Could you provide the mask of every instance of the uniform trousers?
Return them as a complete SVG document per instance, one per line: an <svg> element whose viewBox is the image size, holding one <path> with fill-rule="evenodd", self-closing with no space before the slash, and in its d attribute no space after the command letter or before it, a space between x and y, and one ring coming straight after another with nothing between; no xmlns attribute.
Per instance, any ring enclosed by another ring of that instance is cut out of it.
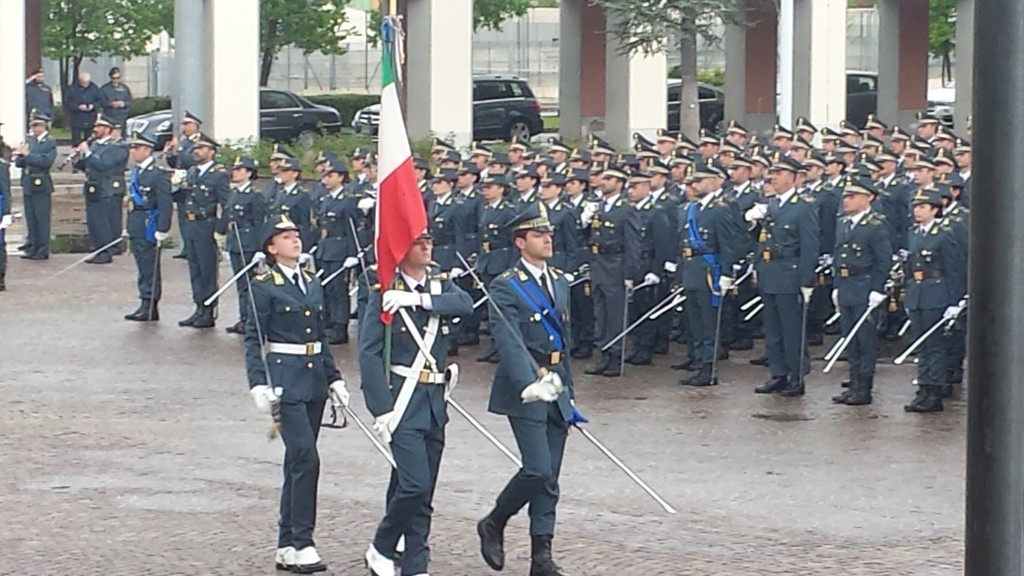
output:
<svg viewBox="0 0 1024 576"><path fill-rule="evenodd" d="M572 287L570 291L570 313L573 341L571 345L575 348L592 348L594 344L594 302L591 292L591 280L586 280Z"/></svg>
<svg viewBox="0 0 1024 576"><path fill-rule="evenodd" d="M529 504L530 534L534 536L554 535L556 508L559 497L559 477L569 425L564 420L556 402L548 406L546 422L509 415L509 421L522 458L523 466L499 494L492 516L498 521L503 522L515 515L525 506Z"/></svg>
<svg viewBox="0 0 1024 576"><path fill-rule="evenodd" d="M946 386L946 368L948 364L946 344L941 329L925 340L917 350L918 386ZM909 310L915 340L919 338L942 318L944 309L931 309Z"/></svg>
<svg viewBox="0 0 1024 576"><path fill-rule="evenodd" d="M193 300L196 305L201 306L203 302L217 290L217 260L218 248L214 237L215 219L209 218L204 220L186 220L186 224L182 232L188 260Z"/></svg>
<svg viewBox="0 0 1024 576"><path fill-rule="evenodd" d="M246 274L240 277L235 281L239 311L239 320L244 323L252 312L252 303L250 300L249 291L251 283L251 270ZM250 262L253 256L252 252L235 252L233 251L229 253L232 270L236 274Z"/></svg>
<svg viewBox="0 0 1024 576"><path fill-rule="evenodd" d="M849 362L851 379L867 378L874 378L879 345L879 338L878 323L885 312L879 308L875 308L871 313L846 347L845 354ZM843 337L848 339L853 327L867 309L868 303L864 302L855 306L840 306L840 317Z"/></svg>
<svg viewBox="0 0 1024 576"><path fill-rule="evenodd" d="M315 525L320 461L316 444L326 402L325 398L306 402L280 402L280 434L286 449L283 466L283 483L281 492L278 547L282 548L292 546L297 550L314 545L313 534Z"/></svg>
<svg viewBox="0 0 1024 576"><path fill-rule="evenodd" d="M718 311L717 307L712 307L710 291L695 290L689 293L685 305L686 325L690 335L691 357L695 359L702 364L712 364L715 356L714 350L717 315Z"/></svg>
<svg viewBox="0 0 1024 576"><path fill-rule="evenodd" d="M40 256L49 254L50 248L52 197L52 193L25 193L24 198L24 212L27 235L26 241L27 247L25 251L27 255L35 255Z"/></svg>
<svg viewBox="0 0 1024 576"><path fill-rule="evenodd" d="M764 324L766 351L769 363L771 377L787 377L794 382L800 381L802 375L799 375L802 354L804 358L804 374L809 373L810 365L806 350L801 343L802 302L799 294L762 294L763 302L765 306L762 312Z"/></svg>
<svg viewBox="0 0 1024 576"><path fill-rule="evenodd" d="M116 239L120 229L115 230L110 225L110 205L117 202L117 197L107 197L91 201L87 200L85 204L87 225L87 231L93 248L98 249L110 243ZM110 254L110 248L106 252Z"/></svg>

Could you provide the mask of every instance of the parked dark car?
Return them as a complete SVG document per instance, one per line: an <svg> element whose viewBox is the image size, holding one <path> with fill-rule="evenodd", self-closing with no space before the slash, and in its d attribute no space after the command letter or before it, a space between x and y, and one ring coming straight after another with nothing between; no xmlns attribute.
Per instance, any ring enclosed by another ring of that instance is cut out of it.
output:
<svg viewBox="0 0 1024 576"><path fill-rule="evenodd" d="M340 115L336 109L312 103L308 99L287 91L260 87L260 138L276 141L297 141L306 146L311 146L318 135L339 132L342 125ZM128 134L139 132L156 137L159 148L177 132L171 110L162 110L134 117L128 119L126 125Z"/></svg>
<svg viewBox="0 0 1024 576"><path fill-rule="evenodd" d="M860 127L864 125L869 114L874 114L877 110L878 86L878 73L862 71L853 71L847 70L847 102L845 119L854 125Z"/></svg>
<svg viewBox="0 0 1024 576"><path fill-rule="evenodd" d="M474 140L503 140L510 141L514 137L521 141L526 141L543 130L543 122L540 115L541 107L525 79L508 75L479 75L473 77L473 112ZM376 135L379 123L380 105L372 105L359 110L355 115L351 125L356 132L366 132L372 135Z"/></svg>
<svg viewBox="0 0 1024 576"><path fill-rule="evenodd" d="M723 92L714 86L698 82L698 96L700 119L700 127L719 134L724 116L725 97ZM680 108L682 84L680 79L668 79L668 113L667 126L670 131L678 131L680 127Z"/></svg>

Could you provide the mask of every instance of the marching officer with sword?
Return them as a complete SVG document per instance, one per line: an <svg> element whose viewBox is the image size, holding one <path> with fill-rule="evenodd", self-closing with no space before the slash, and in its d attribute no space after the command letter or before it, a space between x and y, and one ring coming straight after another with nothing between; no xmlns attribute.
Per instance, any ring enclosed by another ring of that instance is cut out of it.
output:
<svg viewBox="0 0 1024 576"><path fill-rule="evenodd" d="M226 249L229 254L232 268L236 274L249 263L259 248L259 235L268 213L268 203L264 196L252 186L252 181L257 175L257 165L254 159L247 157L238 157L232 166L230 175L232 188L224 207L224 211L218 232L226 236ZM249 282L248 278L238 278L235 283L239 302L239 321L226 329L227 333L245 335L245 324L251 311L248 292Z"/></svg>
<svg viewBox="0 0 1024 576"><path fill-rule="evenodd" d="M326 168L323 177L324 185L327 191L320 205L318 219L321 234L316 256L323 269L323 279L332 278L325 288L325 315L329 342L333 345L345 344L349 341L348 326L350 315L350 304L349 287L352 271L360 264L359 255L360 249L359 240L353 233L358 233L357 224L362 218L357 193L345 189L348 172L347 168L341 161L331 161Z"/></svg>
<svg viewBox="0 0 1024 576"><path fill-rule="evenodd" d="M851 405L866 405L872 402L872 390L878 351L878 329L880 312L876 310L887 298L885 286L892 260L893 248L888 232L889 227L885 217L872 209L872 202L879 193L868 179L849 177L843 188L843 207L845 215L839 221L834 249L835 261L833 301L840 314L846 354L849 360L850 378L845 392L832 398L833 403ZM866 313L869 319L858 328L856 323Z"/></svg>
<svg viewBox="0 0 1024 576"><path fill-rule="evenodd" d="M954 228L940 218L943 201L938 191L920 188L912 198L913 216L916 223L908 233L908 254L905 265L907 279L905 304L909 314L915 337L919 339L933 326L940 322L954 320L959 313L958 306L966 292L967 278L966 252L958 244L958 237ZM912 402L903 409L908 412L937 412L943 410L942 398L946 382L947 351L940 334L933 334L924 340L917 352L918 390Z"/></svg>
<svg viewBox="0 0 1024 576"><path fill-rule="evenodd" d="M432 503L445 441L445 427L448 421L447 400L458 379L458 366L447 362L448 340L455 338L453 318L473 313L472 300L448 275L432 265L432 237L424 230L401 261L391 284L382 292L374 271L368 271L372 285L368 297L367 311L360 325L359 350L361 385L368 409L375 418L373 428L384 444L390 445L395 464L388 492L386 512L365 555L365 561L373 576L394 576L396 551L400 538L405 537L405 547L401 560L401 574L425 575L428 570L429 549L428 542L432 511ZM382 312L394 315L394 324L386 326L381 319Z"/></svg>
<svg viewBox="0 0 1024 576"><path fill-rule="evenodd" d="M551 550L559 491L558 480L569 427L574 420L572 375L566 348L570 340L569 321L569 284L564 275L547 264L552 255L552 227L543 203L528 205L510 224L521 258L515 266L495 279L490 285L491 305L490 322L500 358L491 389L489 412L507 416L522 457L522 467L498 496L494 509L477 524L483 559L493 570L502 570L505 564L504 531L509 520L529 503L531 546L531 576L565 576L553 559Z"/></svg>
<svg viewBox="0 0 1024 576"><path fill-rule="evenodd" d="M758 283L765 307L763 314L766 349L771 379L754 389L758 394L777 393L787 398L804 395L804 377L809 370L806 347L806 317L817 278L816 269L820 252L818 208L811 197L799 194L795 186L797 175L803 168L802 164L788 157L778 157L770 170L772 195L763 213L764 217L755 255L755 269L758 274Z"/></svg>
<svg viewBox="0 0 1024 576"><path fill-rule="evenodd" d="M722 187L727 175L711 162L702 162L693 175L696 200L688 204L682 216L681 271L682 285L688 295L685 311L694 362L699 371L696 376L680 381L683 386L712 386L718 384L715 372L716 356L725 352L718 347L721 324L723 299L734 285L734 268L747 253L746 229L741 216L733 201L724 196Z"/></svg>
<svg viewBox="0 0 1024 576"><path fill-rule="evenodd" d="M323 315L324 304L323 293L318 278L299 267L302 246L299 228L285 216L279 214L264 224L261 245L269 269L252 280L250 295L253 312L247 319L245 342L245 360L251 396L260 410L273 416L285 446L284 477L281 494L278 543L275 559L278 569L304 574L325 571L326 567L317 551L313 537L315 524L320 461L316 444L325 405L329 395L339 404L348 406L349 394L328 346Z"/></svg>
<svg viewBox="0 0 1024 576"><path fill-rule="evenodd" d="M123 318L130 321L146 322L159 320L158 304L162 293L162 287L159 252L161 243L169 237L172 208L170 175L156 166L153 153L156 143L152 138L137 133L129 144L130 154L135 163L130 174L128 188L130 196L126 226L131 244L131 251L137 267L137 283L140 301L138 309Z"/></svg>

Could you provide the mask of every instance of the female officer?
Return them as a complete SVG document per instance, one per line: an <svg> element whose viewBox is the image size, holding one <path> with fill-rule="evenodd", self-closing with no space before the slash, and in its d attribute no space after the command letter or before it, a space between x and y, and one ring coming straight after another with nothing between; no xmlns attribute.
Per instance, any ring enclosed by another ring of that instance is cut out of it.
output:
<svg viewBox="0 0 1024 576"><path fill-rule="evenodd" d="M324 407L329 394L337 402L347 405L350 397L328 346L323 315L324 305L323 292L318 279L299 267L302 245L299 228L285 215L272 217L264 226L261 245L270 268L252 282L250 293L255 314L248 315L245 338L245 358L251 394L259 409L273 416L286 448L283 466L284 474L280 506L279 532L276 562L278 568L298 573L312 573L326 570L313 541L320 462L316 444Z"/></svg>

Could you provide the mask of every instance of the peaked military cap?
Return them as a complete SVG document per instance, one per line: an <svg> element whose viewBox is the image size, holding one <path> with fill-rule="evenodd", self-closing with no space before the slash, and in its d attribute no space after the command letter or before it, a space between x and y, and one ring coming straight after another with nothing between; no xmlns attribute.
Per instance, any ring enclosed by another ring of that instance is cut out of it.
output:
<svg viewBox="0 0 1024 576"><path fill-rule="evenodd" d="M247 156L238 156L232 165L232 169L246 169L254 173L257 172L258 168L256 161L252 158Z"/></svg>
<svg viewBox="0 0 1024 576"><path fill-rule="evenodd" d="M950 132L944 127L940 125L938 128L934 137L935 140L941 140L955 142L956 138L954 134Z"/></svg>
<svg viewBox="0 0 1024 576"><path fill-rule="evenodd" d="M301 172L301 162L296 158L289 158L282 160L279 169L282 170L286 170L290 171Z"/></svg>
<svg viewBox="0 0 1024 576"><path fill-rule="evenodd" d="M817 133L817 128L806 118L801 116L797 118L794 124L794 130L797 132L804 132Z"/></svg>
<svg viewBox="0 0 1024 576"><path fill-rule="evenodd" d="M551 137L547 140L550 145L548 149L549 153L552 152L563 152L569 155L572 151L572 148L557 137Z"/></svg>
<svg viewBox="0 0 1024 576"><path fill-rule="evenodd" d="M594 136L591 141L591 146L590 146L592 153L601 153L610 155L615 154L615 148L598 136Z"/></svg>
<svg viewBox="0 0 1024 576"><path fill-rule="evenodd" d="M639 132L634 132L632 136L633 140L636 145L641 145L653 148L655 147L655 143Z"/></svg>
<svg viewBox="0 0 1024 576"><path fill-rule="evenodd" d="M204 146L209 147L215 149L219 148L219 143L206 133L200 133L198 138L194 144L195 147Z"/></svg>
<svg viewBox="0 0 1024 576"><path fill-rule="evenodd" d="M884 131L888 129L888 126L873 114L869 114L867 118L865 123L864 130L879 129Z"/></svg>
<svg viewBox="0 0 1024 576"><path fill-rule="evenodd" d="M270 157L271 160L284 160L295 156L283 146L274 143L272 153Z"/></svg>
<svg viewBox="0 0 1024 576"><path fill-rule="evenodd" d="M488 157L492 156L493 152L490 148L478 142L475 141L470 144L470 157L479 156L484 156Z"/></svg>
<svg viewBox="0 0 1024 576"><path fill-rule="evenodd" d="M522 152L527 152L528 148L527 144L519 140L518 137L513 137L511 142L509 146L509 151L516 150Z"/></svg>
<svg viewBox="0 0 1024 576"><path fill-rule="evenodd" d="M937 149L934 157L934 161L936 165L940 164L944 164L955 167L956 163L950 152L943 148Z"/></svg>
<svg viewBox="0 0 1024 576"><path fill-rule="evenodd" d="M592 160L592 155L590 151L585 149L574 149L570 157L570 161L578 161L586 163L590 163Z"/></svg>
<svg viewBox="0 0 1024 576"><path fill-rule="evenodd" d="M704 128L701 128L699 134L700 138L699 143L701 146L706 145L711 145L720 146L721 142L718 136L712 132Z"/></svg>
<svg viewBox="0 0 1024 576"><path fill-rule="evenodd" d="M142 132L136 131L133 134L129 142L129 147L134 147L143 146L151 148L155 148L157 145L156 139L152 136L146 134Z"/></svg>
<svg viewBox="0 0 1024 576"><path fill-rule="evenodd" d="M874 158L869 153L863 152L858 155L857 163L871 171L880 171L881 169L876 162Z"/></svg>
<svg viewBox="0 0 1024 576"><path fill-rule="evenodd" d="M869 178L850 176L844 180L843 196L858 194L865 194L873 196L878 196L878 191Z"/></svg>
<svg viewBox="0 0 1024 576"><path fill-rule="evenodd" d="M270 218L263 226L261 233L261 248L264 252L267 246L277 234L287 231L299 231L298 226L286 215L282 214Z"/></svg>
<svg viewBox="0 0 1024 576"><path fill-rule="evenodd" d="M43 123L50 123L53 119L48 115L35 109L32 109L30 115L30 124Z"/></svg>
<svg viewBox="0 0 1024 576"><path fill-rule="evenodd" d="M182 124L189 123L193 123L197 125L201 125L202 121L197 117L187 110L185 110L181 122Z"/></svg>
<svg viewBox="0 0 1024 576"><path fill-rule="evenodd" d="M861 145L861 149L873 147L881 150L884 146L884 142L872 136L868 135L863 138Z"/></svg>
<svg viewBox="0 0 1024 576"><path fill-rule="evenodd" d="M457 181L458 176L456 170L448 168L439 168L433 173L432 178L433 181L444 181L453 182Z"/></svg>
<svg viewBox="0 0 1024 576"><path fill-rule="evenodd" d="M507 225L513 232L524 231L553 232L553 227L548 217L547 208L542 202L531 202L514 217L509 221Z"/></svg>
<svg viewBox="0 0 1024 576"><path fill-rule="evenodd" d="M795 174L805 170L803 164L793 158L786 156L779 156L770 167L770 171L788 171Z"/></svg>
<svg viewBox="0 0 1024 576"><path fill-rule="evenodd" d="M953 150L955 154L959 154L972 152L972 147L971 142L965 139L961 138L957 138Z"/></svg>
<svg viewBox="0 0 1024 576"><path fill-rule="evenodd" d="M860 136L860 130L850 122L846 120L841 120L839 127L839 131L840 135L847 135Z"/></svg>
<svg viewBox="0 0 1024 576"><path fill-rule="evenodd" d="M901 141L906 142L910 141L910 135L898 126L893 126L891 130L890 140L895 141Z"/></svg>
<svg viewBox="0 0 1024 576"><path fill-rule="evenodd" d="M821 168L825 168L826 166L825 156L818 153L814 153L804 160L804 166L815 166Z"/></svg>
<svg viewBox="0 0 1024 576"><path fill-rule="evenodd" d="M104 126L114 128L116 125L106 118L102 113L98 113L94 122L94 125Z"/></svg>
<svg viewBox="0 0 1024 576"><path fill-rule="evenodd" d="M916 115L917 123L921 125L935 124L939 124L938 118L931 114L924 111L919 111Z"/></svg>
<svg viewBox="0 0 1024 576"><path fill-rule="evenodd" d="M738 134L745 137L749 134L748 130L735 120L730 120L727 126L726 133Z"/></svg>
<svg viewBox="0 0 1024 576"><path fill-rule="evenodd" d="M670 160L670 164L673 166L679 165L688 166L692 164L692 161L689 156L681 153L676 153Z"/></svg>
<svg viewBox="0 0 1024 576"><path fill-rule="evenodd" d="M634 146L634 150L635 150L639 158L650 158L655 159L659 157L657 150L648 145L641 142L637 142Z"/></svg>
<svg viewBox="0 0 1024 576"><path fill-rule="evenodd" d="M453 146L447 142L439 138L432 138L432 153L437 152L442 152L450 150L455 150Z"/></svg>
<svg viewBox="0 0 1024 576"><path fill-rule="evenodd" d="M737 156L730 165L730 169L734 167L742 167L753 168L753 161L750 157L741 154Z"/></svg>
<svg viewBox="0 0 1024 576"><path fill-rule="evenodd" d="M554 169L556 166L554 159L549 156L545 155L538 158L535 162L536 165L542 165L546 166L550 169Z"/></svg>
<svg viewBox="0 0 1024 576"><path fill-rule="evenodd" d="M881 152L875 156L875 162L899 162L899 157L895 153L895 152L888 148L884 148Z"/></svg>
<svg viewBox="0 0 1024 576"><path fill-rule="evenodd" d="M507 154L502 152L496 152L491 155L488 161L488 165L496 165L507 166L509 163L509 159Z"/></svg>
<svg viewBox="0 0 1024 576"><path fill-rule="evenodd" d="M702 162L696 166L693 176L694 179L715 178L725 178L726 176L722 169L713 162Z"/></svg>
<svg viewBox="0 0 1024 576"><path fill-rule="evenodd" d="M337 159L337 156L335 152L321 150L318 155L314 163L318 165L327 163Z"/></svg>
<svg viewBox="0 0 1024 576"><path fill-rule="evenodd" d="M336 158L331 160L330 160L325 169L324 173L336 173L342 175L347 175L349 172L347 167L344 162L340 161L340 160Z"/></svg>
<svg viewBox="0 0 1024 576"><path fill-rule="evenodd" d="M352 159L365 159L370 156L372 152L368 149L363 147L358 147L352 154Z"/></svg>
<svg viewBox="0 0 1024 576"><path fill-rule="evenodd" d="M590 171L584 168L577 169L571 169L567 175L567 180L574 180L586 183L589 183L590 177Z"/></svg>
<svg viewBox="0 0 1024 576"><path fill-rule="evenodd" d="M681 133L677 136L677 148L693 151L697 150L698 145L685 135Z"/></svg>
<svg viewBox="0 0 1024 576"><path fill-rule="evenodd" d="M784 138L789 139L793 139L793 132L787 128L784 127L779 124L775 124L773 131L773 139Z"/></svg>
<svg viewBox="0 0 1024 576"><path fill-rule="evenodd" d="M481 171L478 166L474 163L470 162L461 162L457 169L458 175L467 174L479 175Z"/></svg>
<svg viewBox="0 0 1024 576"><path fill-rule="evenodd" d="M913 165L913 169L920 169L924 168L927 169L936 170L937 166L935 162L932 158L926 156L918 159Z"/></svg>
<svg viewBox="0 0 1024 576"><path fill-rule="evenodd" d="M508 187L510 183L507 178L504 174L488 174L481 182L482 185L487 186L495 185L497 186Z"/></svg>
<svg viewBox="0 0 1024 576"><path fill-rule="evenodd" d="M646 172L636 171L631 173L628 179L628 184L647 183L651 182L651 174Z"/></svg>
<svg viewBox="0 0 1024 576"><path fill-rule="evenodd" d="M543 186L547 186L551 185L556 186L564 186L568 180L564 174L557 172L552 172L547 175L541 180L540 184Z"/></svg>
<svg viewBox="0 0 1024 576"><path fill-rule="evenodd" d="M453 149L446 149L442 154L440 158L439 162L452 162L457 164L461 162L461 154L457 150Z"/></svg>
<svg viewBox="0 0 1024 576"><path fill-rule="evenodd" d="M678 141L676 135L677 134L672 133L665 129L659 128L656 133L656 140L658 143L663 142L671 143L675 145Z"/></svg>
<svg viewBox="0 0 1024 576"><path fill-rule="evenodd" d="M962 189L965 185L965 181L963 177L957 172L950 173L952 174L945 175L948 179L948 183L951 188L960 188Z"/></svg>
<svg viewBox="0 0 1024 576"><path fill-rule="evenodd" d="M429 163L426 159L416 156L418 157L414 157L414 169L420 170L429 171L430 167Z"/></svg>
<svg viewBox="0 0 1024 576"><path fill-rule="evenodd" d="M624 181L628 180L628 175L626 170L621 166L609 163L602 172L602 176L605 178L616 178Z"/></svg>
<svg viewBox="0 0 1024 576"><path fill-rule="evenodd" d="M838 154L856 154L859 150L851 145L844 141L840 141L836 146L835 151Z"/></svg>
<svg viewBox="0 0 1024 576"><path fill-rule="evenodd" d="M668 175L670 171L667 167L660 163L654 163L646 169L651 175L658 174L664 175Z"/></svg>
<svg viewBox="0 0 1024 576"><path fill-rule="evenodd" d="M839 140L840 134L831 128L825 127L821 129L820 133L822 137L822 141L825 142Z"/></svg>
<svg viewBox="0 0 1024 576"><path fill-rule="evenodd" d="M922 189L917 190L911 200L912 205L915 206L923 204L931 205L941 209L943 206L942 197L940 193L937 189Z"/></svg>
<svg viewBox="0 0 1024 576"><path fill-rule="evenodd" d="M801 149L809 151L813 149L813 146L802 136L797 135L792 141L791 148L797 149Z"/></svg>
<svg viewBox="0 0 1024 576"><path fill-rule="evenodd" d="M539 180L540 176L535 165L528 165L523 168L516 174L516 178L523 178L527 177L537 179Z"/></svg>
<svg viewBox="0 0 1024 576"><path fill-rule="evenodd" d="M718 154L730 154L734 156L740 156L743 152L740 148L727 141L721 145Z"/></svg>

